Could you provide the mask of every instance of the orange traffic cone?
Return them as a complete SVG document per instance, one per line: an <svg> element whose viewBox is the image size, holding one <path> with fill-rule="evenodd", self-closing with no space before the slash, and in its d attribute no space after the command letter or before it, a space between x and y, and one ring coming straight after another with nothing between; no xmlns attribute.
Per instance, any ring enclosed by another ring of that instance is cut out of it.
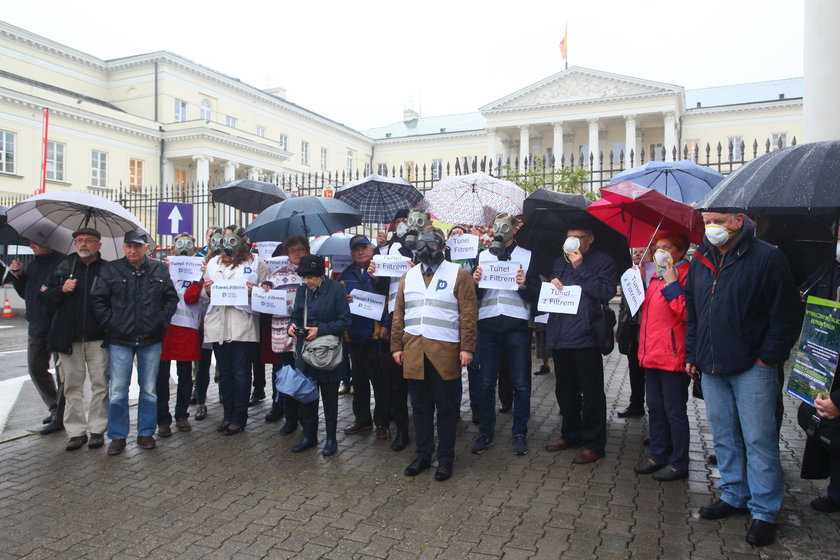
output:
<svg viewBox="0 0 840 560"><path fill-rule="evenodd" d="M5 303L4 305L2 317L6 318L7 317L13 317L15 316L12 311L9 299L5 297Z"/></svg>

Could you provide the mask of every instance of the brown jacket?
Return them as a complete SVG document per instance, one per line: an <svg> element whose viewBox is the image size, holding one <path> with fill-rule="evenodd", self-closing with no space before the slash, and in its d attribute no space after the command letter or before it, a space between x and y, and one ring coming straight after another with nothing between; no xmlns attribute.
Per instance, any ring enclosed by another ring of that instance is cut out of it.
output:
<svg viewBox="0 0 840 560"><path fill-rule="evenodd" d="M407 379L424 380L424 357L428 358L443 380L459 379L461 375L459 351L475 352L477 337L477 304L474 281L471 274L461 268L457 274L454 290L454 294L458 302L460 330L460 343L445 342L412 335L404 331L404 318L405 304L404 295L406 274L402 277L396 299L392 325L391 342L391 352L404 351L403 377ZM424 281L427 286L432 278L424 276Z"/></svg>

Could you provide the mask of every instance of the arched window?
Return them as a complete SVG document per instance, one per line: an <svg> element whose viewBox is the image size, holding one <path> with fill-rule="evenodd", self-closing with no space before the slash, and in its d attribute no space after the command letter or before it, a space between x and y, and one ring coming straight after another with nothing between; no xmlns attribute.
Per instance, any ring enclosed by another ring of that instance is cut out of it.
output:
<svg viewBox="0 0 840 560"><path fill-rule="evenodd" d="M201 102L200 109L200 119L207 121L212 120L212 111L210 102L206 98Z"/></svg>

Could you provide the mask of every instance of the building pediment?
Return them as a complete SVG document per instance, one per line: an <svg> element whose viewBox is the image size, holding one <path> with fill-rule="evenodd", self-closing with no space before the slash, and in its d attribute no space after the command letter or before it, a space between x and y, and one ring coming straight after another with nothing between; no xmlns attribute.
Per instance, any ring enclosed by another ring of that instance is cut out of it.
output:
<svg viewBox="0 0 840 560"><path fill-rule="evenodd" d="M646 96L682 93L683 89L677 86L581 68L575 67L563 71L480 108L482 113L498 111L504 111L580 103L586 103Z"/></svg>

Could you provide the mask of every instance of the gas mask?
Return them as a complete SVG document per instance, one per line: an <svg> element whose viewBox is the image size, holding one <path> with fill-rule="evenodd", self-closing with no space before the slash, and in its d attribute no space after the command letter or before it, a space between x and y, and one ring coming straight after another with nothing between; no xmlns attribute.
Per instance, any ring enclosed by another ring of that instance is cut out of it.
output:
<svg viewBox="0 0 840 560"><path fill-rule="evenodd" d="M222 240L221 248L225 255L230 256L240 250L245 243L245 237L242 235L238 235L234 233L225 233Z"/></svg>
<svg viewBox="0 0 840 560"><path fill-rule="evenodd" d="M705 235L711 244L717 247L719 247L727 243L736 233L736 232L729 229L724 226L716 224L707 224L705 227Z"/></svg>
<svg viewBox="0 0 840 560"><path fill-rule="evenodd" d="M444 240L434 233L421 233L416 244L418 261L428 266L432 266L440 264L444 259L444 250L445 244Z"/></svg>
<svg viewBox="0 0 840 560"><path fill-rule="evenodd" d="M430 224L430 220L426 212L420 211L411 211L408 216L407 221L407 227L404 239L404 245L409 249L413 250L418 248L418 239L423 228Z"/></svg>
<svg viewBox="0 0 840 560"><path fill-rule="evenodd" d="M217 255L222 252L223 232L217 232L212 235L208 243L208 248L209 254L213 255Z"/></svg>
<svg viewBox="0 0 840 560"><path fill-rule="evenodd" d="M497 257L505 253L506 244L513 239L513 225L510 219L506 218L496 218L493 225L494 238L489 247L490 253Z"/></svg>
<svg viewBox="0 0 840 560"><path fill-rule="evenodd" d="M181 234L175 237L174 237L171 249L171 253L176 256L192 256L196 253L195 240L191 235L185 234Z"/></svg>

